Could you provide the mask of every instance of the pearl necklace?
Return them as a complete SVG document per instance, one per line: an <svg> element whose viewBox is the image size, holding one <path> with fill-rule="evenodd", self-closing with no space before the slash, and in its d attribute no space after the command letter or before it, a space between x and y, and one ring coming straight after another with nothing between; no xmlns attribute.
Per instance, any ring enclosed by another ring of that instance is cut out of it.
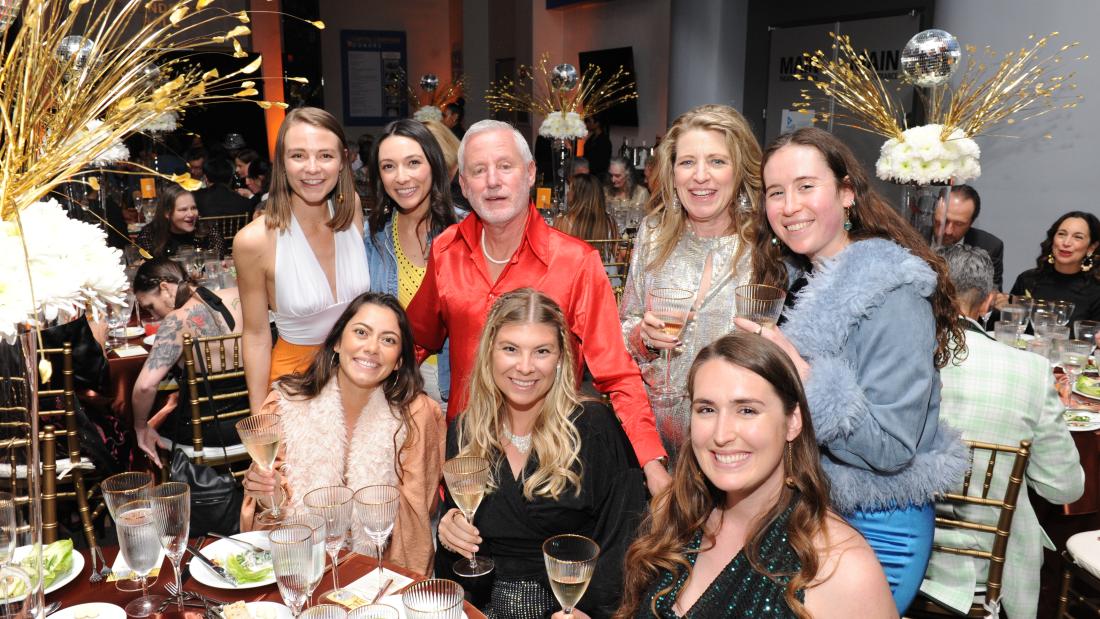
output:
<svg viewBox="0 0 1100 619"><path fill-rule="evenodd" d="M532 443L532 435L530 434L520 436L512 433L509 426L506 423L503 427L504 438L510 442L522 455L527 455L531 449Z"/></svg>
<svg viewBox="0 0 1100 619"><path fill-rule="evenodd" d="M482 252L485 258L490 262L497 265L505 265L511 261L512 255L503 260L499 260L495 259L488 254L485 242L485 232L484 227L481 233L481 246Z"/></svg>

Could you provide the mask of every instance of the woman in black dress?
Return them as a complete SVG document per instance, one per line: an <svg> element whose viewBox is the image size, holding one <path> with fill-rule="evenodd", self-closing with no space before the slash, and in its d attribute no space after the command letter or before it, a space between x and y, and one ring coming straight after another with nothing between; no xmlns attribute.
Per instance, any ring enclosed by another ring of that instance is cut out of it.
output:
<svg viewBox="0 0 1100 619"><path fill-rule="evenodd" d="M217 230L200 221L200 215L193 195L176 184L168 184L161 189L154 217L141 231L135 242L155 258L175 256L182 247L188 246L203 250L215 250L219 258L225 255L225 241Z"/></svg>
<svg viewBox="0 0 1100 619"><path fill-rule="evenodd" d="M1067 301L1075 304L1069 323L1071 327L1077 320L1100 320L1100 256L1096 255L1100 243L1100 220L1090 212L1072 211L1059 217L1049 229L1036 262L1037 267L1024 272L1019 275L1011 291L1012 295L1028 295L1034 299Z"/></svg>
<svg viewBox="0 0 1100 619"><path fill-rule="evenodd" d="M490 618L545 618L559 607L552 594L545 571L541 547L546 538L565 533L579 534L595 540L602 550L593 580L577 607L596 617L608 617L620 603L623 555L632 538L646 502L644 477L620 423L606 405L597 401L582 401L574 389L575 353L562 312L553 300L527 287L505 294L493 305L479 344L467 408L454 422L448 434L447 457L478 456L491 462L490 487L471 524L466 522L448 492L439 528L440 549L436 562L436 575L457 580L468 589L483 586L490 591L474 601ZM459 556L468 557L474 552L494 559L495 569L486 577L491 583L476 583L453 576L452 566Z"/></svg>

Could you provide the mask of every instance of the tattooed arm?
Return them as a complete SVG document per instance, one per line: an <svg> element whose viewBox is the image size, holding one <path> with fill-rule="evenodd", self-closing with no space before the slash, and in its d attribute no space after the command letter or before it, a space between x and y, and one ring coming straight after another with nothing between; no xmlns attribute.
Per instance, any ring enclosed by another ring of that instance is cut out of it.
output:
<svg viewBox="0 0 1100 619"><path fill-rule="evenodd" d="M158 386L181 356L184 325L180 317L183 312L175 311L164 318L155 338L153 347L136 381L132 399L134 427L138 445L157 466L162 466L157 450L157 442L160 437L156 430L148 425L147 421L153 405Z"/></svg>

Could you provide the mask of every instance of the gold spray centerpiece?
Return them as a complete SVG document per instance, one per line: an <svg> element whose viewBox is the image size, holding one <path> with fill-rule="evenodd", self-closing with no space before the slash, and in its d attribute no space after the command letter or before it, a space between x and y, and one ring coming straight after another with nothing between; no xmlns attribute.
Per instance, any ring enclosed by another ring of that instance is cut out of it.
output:
<svg viewBox="0 0 1100 619"><path fill-rule="evenodd" d="M404 92L410 108L415 109L413 119L423 122L429 120L442 121L442 111L449 105L456 102L463 97L465 82L465 77L460 75L456 80L441 85L438 75L430 73L424 74L419 81L418 86L427 96L422 98L408 82L407 75L403 70L396 74L389 92Z"/></svg>

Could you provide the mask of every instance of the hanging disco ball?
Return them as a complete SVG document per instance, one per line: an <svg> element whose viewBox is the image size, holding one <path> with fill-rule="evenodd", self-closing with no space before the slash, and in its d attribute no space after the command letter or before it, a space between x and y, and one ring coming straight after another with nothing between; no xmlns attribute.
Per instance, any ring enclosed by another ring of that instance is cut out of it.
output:
<svg viewBox="0 0 1100 619"><path fill-rule="evenodd" d="M148 63L142 67L141 71L142 79L151 86L154 87L161 81L161 71L159 66L154 63Z"/></svg>
<svg viewBox="0 0 1100 619"><path fill-rule="evenodd" d="M94 41L80 36L66 36L62 39L56 51L57 57L64 63L72 62L71 69L74 71L80 71L86 66L94 49Z"/></svg>
<svg viewBox="0 0 1100 619"><path fill-rule="evenodd" d="M5 32L9 27L18 17L22 2L22 0L0 0L0 33Z"/></svg>
<svg viewBox="0 0 1100 619"><path fill-rule="evenodd" d="M433 92L438 88L439 82L438 77L434 74L429 73L421 77L419 84L421 88L428 92Z"/></svg>
<svg viewBox="0 0 1100 619"><path fill-rule="evenodd" d="M945 85L958 67L961 60L961 49L957 39L945 30L930 29L921 32L912 37L902 50L901 59L902 70L908 81L916 86L929 88Z"/></svg>
<svg viewBox="0 0 1100 619"><path fill-rule="evenodd" d="M562 91L567 91L573 89L577 84L579 77L577 69L572 64L559 64L552 69L551 74L551 85L556 89Z"/></svg>

